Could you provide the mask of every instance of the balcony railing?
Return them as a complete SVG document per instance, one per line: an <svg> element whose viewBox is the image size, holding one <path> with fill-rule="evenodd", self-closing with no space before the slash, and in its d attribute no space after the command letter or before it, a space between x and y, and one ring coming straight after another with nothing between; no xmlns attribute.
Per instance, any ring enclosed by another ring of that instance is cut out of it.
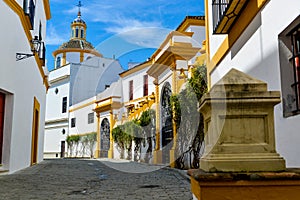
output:
<svg viewBox="0 0 300 200"><path fill-rule="evenodd" d="M31 26L31 30L35 29L34 28L34 24L35 10L35 5L33 0L24 0L23 3L23 10L26 16L28 16Z"/></svg>
<svg viewBox="0 0 300 200"><path fill-rule="evenodd" d="M250 0L213 0L212 6L213 18L213 30L215 34L225 34L229 33L230 30L235 21L242 11L243 9L249 1Z"/></svg>

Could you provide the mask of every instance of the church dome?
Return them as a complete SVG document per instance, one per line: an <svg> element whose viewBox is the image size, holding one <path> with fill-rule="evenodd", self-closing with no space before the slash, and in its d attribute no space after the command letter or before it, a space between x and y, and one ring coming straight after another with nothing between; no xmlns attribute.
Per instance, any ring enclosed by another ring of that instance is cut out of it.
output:
<svg viewBox="0 0 300 200"><path fill-rule="evenodd" d="M72 23L80 23L87 24L85 22L81 17L81 15L78 15L77 18L74 19Z"/></svg>
<svg viewBox="0 0 300 200"><path fill-rule="evenodd" d="M88 42L85 40L76 39L72 39L67 42L63 43L59 48L60 49L64 49L75 48L89 50L94 50L94 49L93 45L89 42Z"/></svg>

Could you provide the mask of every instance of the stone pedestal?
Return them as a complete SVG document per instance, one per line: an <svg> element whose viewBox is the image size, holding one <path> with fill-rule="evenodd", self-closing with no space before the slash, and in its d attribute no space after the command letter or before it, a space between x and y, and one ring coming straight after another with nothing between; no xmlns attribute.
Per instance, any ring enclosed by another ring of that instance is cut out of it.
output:
<svg viewBox="0 0 300 200"><path fill-rule="evenodd" d="M224 199L233 200L298 200L300 195L300 169L289 169L284 172L265 172L243 173L229 173L231 172L223 173L219 172L217 173L205 172L202 170L197 169L195 170L189 170L188 173L191 177L191 188L194 198L200 200L226 200Z"/></svg>
<svg viewBox="0 0 300 200"><path fill-rule="evenodd" d="M275 148L274 121L273 107L280 102L280 93L276 91L267 91L267 84L259 80L253 78L237 70L232 69L217 83L212 88L209 93L202 98L200 104L200 111L203 115L204 119L205 135L205 149L204 154L200 161L200 168L205 171L210 172L240 172L263 171L280 171L285 170L285 160L277 154Z"/></svg>

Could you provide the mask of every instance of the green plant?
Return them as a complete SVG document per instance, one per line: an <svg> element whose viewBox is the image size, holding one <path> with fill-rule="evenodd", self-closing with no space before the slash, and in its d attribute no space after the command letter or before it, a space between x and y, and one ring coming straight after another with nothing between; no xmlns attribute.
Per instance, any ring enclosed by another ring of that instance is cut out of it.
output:
<svg viewBox="0 0 300 200"><path fill-rule="evenodd" d="M120 150L120 158L122 159L124 158L125 142L125 134L126 134L123 130L122 126L118 126L112 130L112 134L113 138Z"/></svg>
<svg viewBox="0 0 300 200"><path fill-rule="evenodd" d="M78 135L68 135L66 139L66 143L67 142L70 154L70 157L72 157L74 149L75 147L75 155L73 156L77 157L78 149L78 145L80 140L80 136Z"/></svg>
<svg viewBox="0 0 300 200"><path fill-rule="evenodd" d="M149 110L144 111L141 115L139 119L139 124L143 130L145 135L146 140L148 145L148 148L147 148L144 160L148 163L152 154L152 143L155 127L155 112L153 109L149 109ZM139 142L144 144L145 147L145 140L143 140ZM138 151L140 148L140 146L138 146L136 150L134 151Z"/></svg>
<svg viewBox="0 0 300 200"><path fill-rule="evenodd" d="M177 132L176 143L176 152L179 156L176 162L176 167L181 168L185 168L184 157L187 152L193 154L193 160L190 165L191 167L195 168L199 167L200 151L201 146L203 143L204 136L203 127L203 120L201 115L198 111L198 103L203 95L207 92L206 77L206 66L196 66L192 72L192 77L188 81L185 88L178 94L172 95L170 99L171 106L172 110L172 118L175 123Z"/></svg>
<svg viewBox="0 0 300 200"><path fill-rule="evenodd" d="M80 137L81 138L80 140L83 147L83 151L82 154L84 157L85 153L85 148L88 148L89 152L89 155L91 159L94 155L93 154L94 148L97 138L97 134L96 132L92 132L90 133L89 133Z"/></svg>

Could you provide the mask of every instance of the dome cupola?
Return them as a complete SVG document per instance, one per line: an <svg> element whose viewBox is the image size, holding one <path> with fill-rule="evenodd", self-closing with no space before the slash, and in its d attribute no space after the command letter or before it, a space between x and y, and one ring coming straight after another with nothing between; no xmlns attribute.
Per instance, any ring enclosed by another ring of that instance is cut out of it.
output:
<svg viewBox="0 0 300 200"><path fill-rule="evenodd" d="M78 5L78 11L77 18L74 19L71 24L71 39L76 39L85 40L86 38L86 29L87 27L85 22L81 17L81 13L80 9L82 5L80 0Z"/></svg>

